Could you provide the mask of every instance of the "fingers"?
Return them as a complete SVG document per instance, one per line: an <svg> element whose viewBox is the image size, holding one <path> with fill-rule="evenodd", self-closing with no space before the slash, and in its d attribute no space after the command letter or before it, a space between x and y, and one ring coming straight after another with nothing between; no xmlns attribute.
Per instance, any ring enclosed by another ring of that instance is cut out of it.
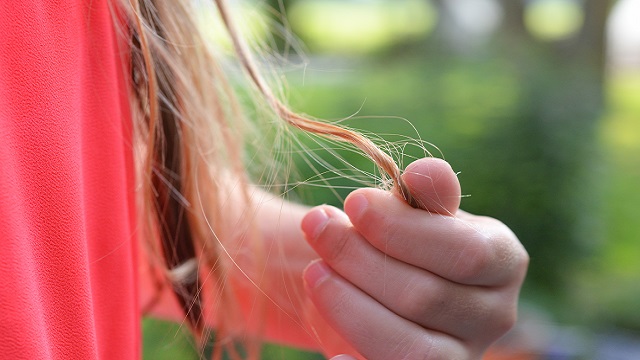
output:
<svg viewBox="0 0 640 360"><path fill-rule="evenodd" d="M320 259L312 263L305 271L304 276L308 293L318 310L332 327L346 339L365 358L370 360L385 359L464 359L469 358L465 348L453 338L437 332L424 329L413 323L391 312L372 298L334 272Z"/></svg>
<svg viewBox="0 0 640 360"><path fill-rule="evenodd" d="M421 208L430 212L446 215L454 215L460 206L461 192L460 184L456 175L449 164L443 160L435 158L425 158L416 161L407 166L402 177L408 187L411 194L414 198L421 206Z"/></svg>
<svg viewBox="0 0 640 360"><path fill-rule="evenodd" d="M320 207L311 212L302 224L311 245L332 269L361 290L398 315L426 328L449 334L462 340L477 343L492 341L504 333L505 328L511 327L515 318L516 310L506 298L482 287L470 287L451 282L431 273L388 256L372 246L353 228L343 212L331 207Z"/></svg>
<svg viewBox="0 0 640 360"><path fill-rule="evenodd" d="M453 281L471 285L497 286L522 279L527 263L527 254L513 234L502 224L492 219L474 217L458 210L461 191L457 177L448 163L439 159L428 158L415 161L406 168L403 177L412 195L428 212L412 208L399 198L381 190L371 189L361 189L353 192L345 201L345 210L354 226L372 245L393 257L428 270ZM454 217L459 211L461 216Z"/></svg>
<svg viewBox="0 0 640 360"><path fill-rule="evenodd" d="M501 223L493 219L475 216L459 210L460 188L457 178L447 163L436 159L424 159L413 162L402 175L409 190L422 209L414 209L396 194L374 189L355 190L345 201L345 213L331 207L320 207L313 210L303 219L302 226L308 241L323 260L311 264L305 271L306 290L317 309L338 333L368 359L402 358L439 359L468 358L481 354L484 348L510 328L515 323L518 292L526 271L528 255L513 233Z"/></svg>
<svg viewBox="0 0 640 360"><path fill-rule="evenodd" d="M488 286L499 286L521 279L526 268L526 253L513 234L499 222L490 225L460 218L428 213L422 210L409 207L404 201L384 191L376 189L361 189L352 193L345 201L345 211L354 227L376 248L397 259L427 270L445 278L462 284Z"/></svg>

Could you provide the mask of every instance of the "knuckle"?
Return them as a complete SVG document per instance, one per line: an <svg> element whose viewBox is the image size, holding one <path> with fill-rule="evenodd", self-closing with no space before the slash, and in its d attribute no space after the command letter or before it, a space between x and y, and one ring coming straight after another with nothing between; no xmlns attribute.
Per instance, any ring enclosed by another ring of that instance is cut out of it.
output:
<svg viewBox="0 0 640 360"><path fill-rule="evenodd" d="M418 321L424 321L427 316L435 314L439 314L447 307L447 291L433 281L426 279L410 279L407 284L396 297L398 310L404 317Z"/></svg>
<svg viewBox="0 0 640 360"><path fill-rule="evenodd" d="M497 339L505 334L514 327L517 321L517 311L516 306L512 306L509 310L505 311L504 308L498 309L496 311L496 318L493 322L494 334L494 338Z"/></svg>
<svg viewBox="0 0 640 360"><path fill-rule="evenodd" d="M492 248L495 271L501 271L505 276L506 281L523 278L529 263L529 255L517 238L510 229L500 222L497 223L501 226L496 226L496 231L492 233L489 239L489 243Z"/></svg>
<svg viewBox="0 0 640 360"><path fill-rule="evenodd" d="M528 253L525 248L520 242L516 240L517 242L517 257L518 261L517 263L521 269L521 270L525 272L528 267L530 262L530 258Z"/></svg>
<svg viewBox="0 0 640 360"><path fill-rule="evenodd" d="M492 263L492 258L491 251L488 244L488 239L484 239L481 241L468 244L459 255L459 265L456 270L456 277L459 282L466 284L471 284L476 283L478 278L482 277L488 270Z"/></svg>
<svg viewBox="0 0 640 360"><path fill-rule="evenodd" d="M483 321L484 325L484 340L493 342L511 330L515 325L517 321L518 315L517 297L516 293L512 293L508 294L503 291L498 292L492 292L491 296L484 299L488 306L487 307L487 313Z"/></svg>
<svg viewBox="0 0 640 360"><path fill-rule="evenodd" d="M488 226L484 227L484 231L467 236L468 241L459 256L460 266L456 269L459 280L464 283L475 283L488 280L494 285L507 283L514 280L523 278L529 263L529 257L525 249L510 229L500 221L493 219L487 219Z"/></svg>
<svg viewBox="0 0 640 360"><path fill-rule="evenodd" d="M521 245L517 247L518 249L516 256L515 266L515 273L518 279L522 280L526 274L527 270L529 266L530 259L528 254L524 247Z"/></svg>

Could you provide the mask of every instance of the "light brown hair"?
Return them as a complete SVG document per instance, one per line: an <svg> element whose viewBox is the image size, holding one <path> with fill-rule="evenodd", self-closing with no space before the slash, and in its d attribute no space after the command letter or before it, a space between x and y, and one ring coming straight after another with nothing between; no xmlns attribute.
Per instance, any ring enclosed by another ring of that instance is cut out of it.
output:
<svg viewBox="0 0 640 360"><path fill-rule="evenodd" d="M163 261L165 278L158 281L158 286L169 281L196 338L201 339L205 330L203 319L202 283L197 274L203 266L212 277L217 305L215 317L218 336L224 337L227 325L238 318L233 315L236 301L233 290L225 280L233 261L226 255L225 243L231 234L226 227L229 210L226 202L230 177L244 199L248 199L249 182L242 164L244 114L217 58L196 24L196 2L167 0L121 0L120 6L128 28L124 32L128 38L131 63L132 110L137 132L136 154L142 191L140 208L150 251ZM380 149L370 140L357 132L296 114L280 101L262 76L248 46L238 30L225 0L214 0L215 4L234 47L237 60L272 111L291 126L332 139L348 142L363 151L393 182L395 187L412 206L417 207L400 176L400 170L391 157ZM253 233L254 262L264 262L258 234ZM254 350L250 357L258 357Z"/></svg>

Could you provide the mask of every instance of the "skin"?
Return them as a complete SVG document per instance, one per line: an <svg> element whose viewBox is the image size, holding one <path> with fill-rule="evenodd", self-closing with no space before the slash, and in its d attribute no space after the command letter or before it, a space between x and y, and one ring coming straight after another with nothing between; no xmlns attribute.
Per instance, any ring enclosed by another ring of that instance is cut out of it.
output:
<svg viewBox="0 0 640 360"><path fill-rule="evenodd" d="M323 352L334 360L359 359L480 359L487 348L515 324L518 296L528 265L528 255L513 233L497 220L470 214L458 209L461 196L460 184L449 164L442 160L429 158L416 161L407 167L403 176L411 192L426 210L412 208L397 194L370 188L356 190L345 200L344 211L326 205L310 209L261 192L254 194L250 213L258 219L268 257L268 262L258 269L249 255L235 259L243 270L234 274L233 280L246 321L231 332L244 333L258 331L269 340ZM151 312L157 315L181 320L183 316L168 293ZM253 316L256 302L265 304L267 318ZM143 304L147 281L143 272ZM241 244L229 244L231 248L243 248ZM255 292L256 283L263 291ZM238 223L248 215L244 212Z"/></svg>
<svg viewBox="0 0 640 360"><path fill-rule="evenodd" d="M469 214L458 209L460 202L460 184L448 163L437 159L422 159L411 164L405 172L404 178L415 197L425 205L426 210L412 208L395 194L372 188L356 190L345 200L344 211L328 206L315 207L303 218L302 227L306 239L320 257L306 268L304 275L306 292L320 316L353 348L345 352L360 359L479 359L488 346L513 326L516 319L518 294L528 266L528 255L513 233L499 221ZM335 355L340 349L329 349ZM333 359L349 359L345 356Z"/></svg>

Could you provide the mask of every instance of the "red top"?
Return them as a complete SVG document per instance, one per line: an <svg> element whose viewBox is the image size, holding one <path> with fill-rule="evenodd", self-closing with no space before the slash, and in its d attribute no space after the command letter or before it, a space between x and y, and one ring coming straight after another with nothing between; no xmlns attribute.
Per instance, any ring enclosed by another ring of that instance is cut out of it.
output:
<svg viewBox="0 0 640 360"><path fill-rule="evenodd" d="M10 359L133 359L139 357L140 334L135 272L136 250L130 115L122 62L116 40L112 14L106 0L0 0L0 357Z"/></svg>

